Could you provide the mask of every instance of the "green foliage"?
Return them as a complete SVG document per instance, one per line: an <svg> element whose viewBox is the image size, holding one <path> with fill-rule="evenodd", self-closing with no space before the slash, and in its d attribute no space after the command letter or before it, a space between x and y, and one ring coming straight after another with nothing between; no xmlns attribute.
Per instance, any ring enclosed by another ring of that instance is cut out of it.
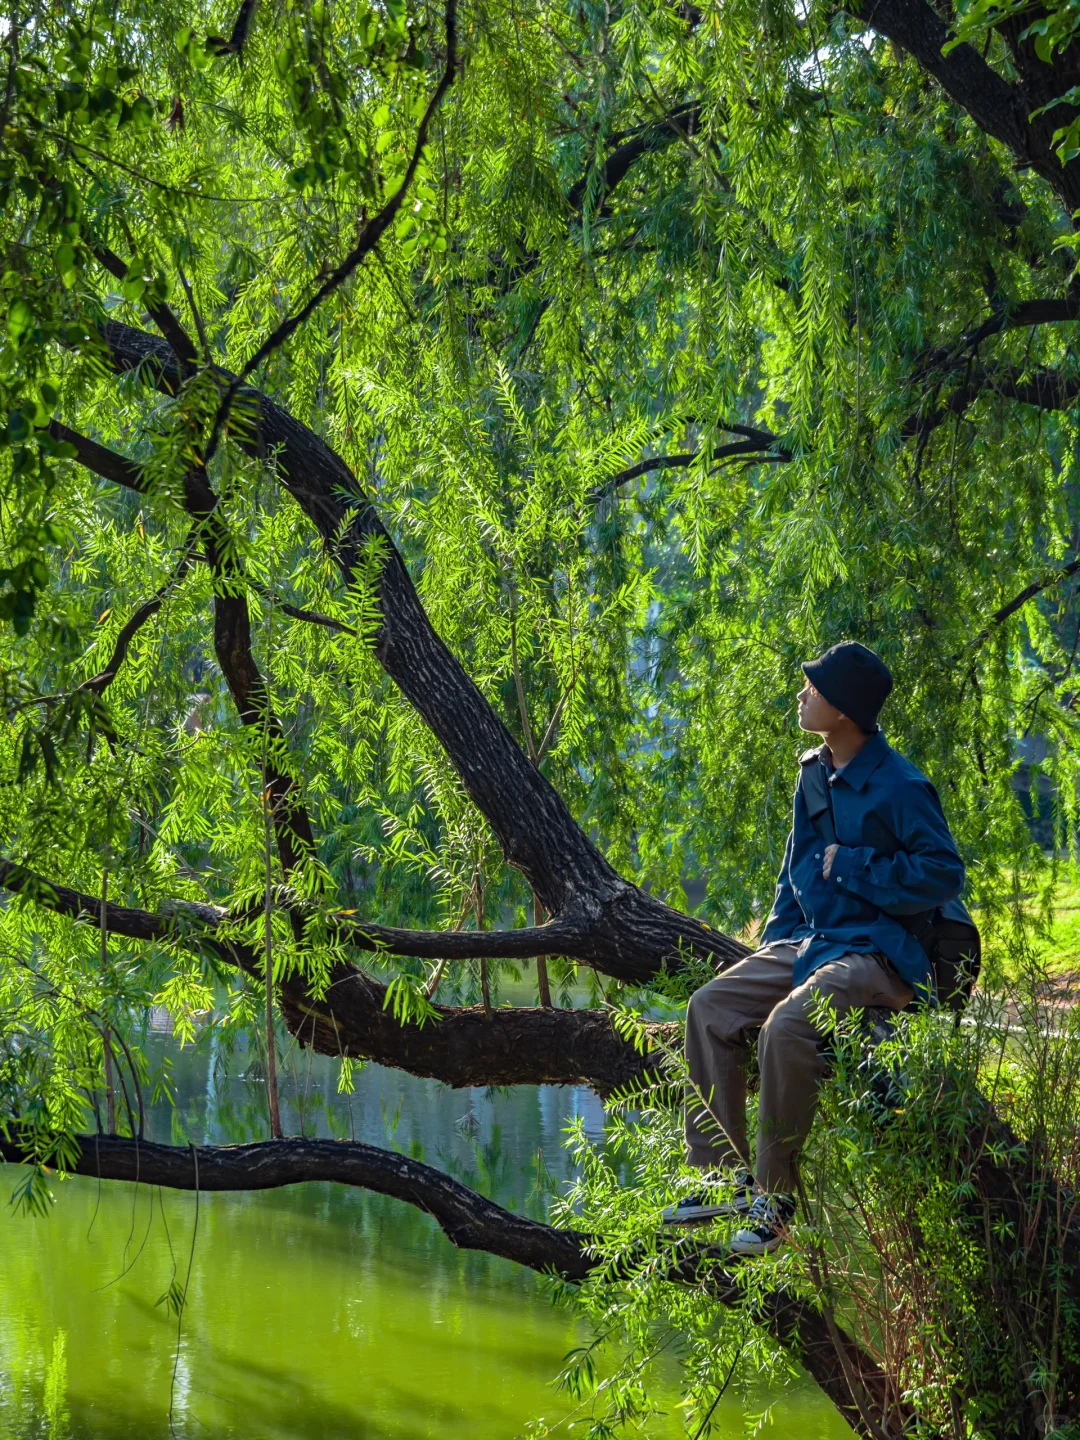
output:
<svg viewBox="0 0 1080 1440"><path fill-rule="evenodd" d="M995 1008L984 1003L963 1027L936 1012L903 1016L893 1038L871 1048L859 1012L838 1025L819 1015L835 1057L818 1124L801 1169L801 1210L789 1243L767 1261L737 1264L726 1258L723 1242L736 1220L672 1234L660 1225L660 1209L701 1182L681 1165L681 1054L669 1052L657 1080L616 1102L603 1147L588 1140L579 1121L569 1130L580 1178L555 1209L561 1220L595 1237L601 1268L578 1290L560 1286L561 1297L589 1317L599 1343L568 1357L562 1382L589 1404L596 1437L646 1423L652 1407L647 1371L661 1350L680 1355L687 1383L688 1424L693 1432L734 1367L746 1375L787 1373L791 1362L756 1321L756 1309L776 1290L825 1306L887 1372L913 1416L911 1433L979 1437L1011 1433L1034 1404L1055 1435L1073 1436L1068 1417L1059 1415L1061 1372L1080 1355L1080 1316L1063 1277L1063 1250L1078 1182L1076 1047L1080 1025L1074 1010L1050 1031L1029 982L1012 990L1013 1026L1006 1036ZM1011 1161L1027 1176L1013 1217L987 1210L978 1175L986 1163ZM697 1287L671 1281L667 1272L691 1248L702 1253ZM714 1299L708 1282L718 1274L740 1294L737 1304ZM1032 1155L1058 1179L1061 1198L1042 1189ZM621 1356L612 1371L608 1346Z"/></svg>
<svg viewBox="0 0 1080 1440"><path fill-rule="evenodd" d="M767 906L789 823L799 659L845 635L874 644L898 677L886 729L940 787L995 960L987 979L1024 966L1045 927L1058 862L1078 830L1077 605L1068 563L1080 532L1077 416L1010 398L1039 370L1078 380L1071 328L1003 329L979 350L989 382L966 409L948 401L976 361L958 343L985 312L1064 293L1072 274L1061 208L1034 172L1019 173L883 40L825 4L547 4L468 0L458 16L462 62L398 217L366 264L260 367L257 383L339 452L370 492L440 634L619 869L729 931L756 924ZM0 678L7 722L0 736L2 853L88 893L153 910L179 898L226 906L230 932L262 951L267 829L259 769L270 755L302 792L317 836L314 856L271 882L328 914L443 927L531 923L532 902L433 736L381 673L372 650L377 546L347 592L268 456L242 452L243 397L210 467L216 542L252 618L253 648L283 740L239 723L212 648L215 584L182 499L221 400L216 365L234 371L313 294L401 181L441 64L443 14L431 4L342 0L259 5L240 54L229 47L232 13L214 0L22 6L0 39L0 416ZM0 911L0 1119L62 1168L62 1139L101 1115L107 1045L123 1082L116 1123L131 1130L143 1089L167 1093L168 1075L149 1076L139 1040L148 1010L164 1005L185 1042L213 1026L255 1044L262 998L184 936L138 947L23 902ZM631 1286L588 1289L599 1330L628 1333L640 1360L661 1324L678 1330L699 1415L740 1353L767 1367L787 1364L744 1319L669 1286L645 1263ZM582 1146L582 1204L616 1255L632 1242L656 1260L655 1209L678 1159L668 1080L639 1120L617 1119L611 1160ZM168 304L193 340L199 363L167 394L146 366L116 376L99 333L109 319L150 329ZM324 985L340 952L317 920L304 947L276 914L272 968ZM54 421L108 445L140 465L137 489L109 485L82 469ZM427 964L379 956L398 1018L429 1019ZM520 967L449 966L438 998L500 1001ZM862 1112L835 1126L840 1194L861 1165ZM110 684L94 691L128 619L160 593ZM637 1010L677 1001L685 978L636 996L618 1023L641 1039ZM612 1389L612 1425L648 1410L639 1375ZM773 433L768 457L724 454L735 425ZM1071 8L1034 18L1047 54L1070 43ZM1038 845L1013 783L1021 763L1042 808ZM936 1415L952 1356L912 1384ZM645 136L627 176L606 189L605 159ZM900 1182L876 1167L866 1180L879 1219ZM613 477L658 453L695 458L624 481ZM1007 12L974 6L958 32L973 39ZM942 1291L959 1316L978 1277L958 1273ZM942 1195L925 1190L921 1224L944 1226ZM936 1060L934 1030L914 1026L904 1043ZM1035 583L1040 594L998 621L995 612ZM582 977L551 962L564 1001ZM31 1178L22 1203L40 1205L45 1182ZM586 1356L567 1383L588 1385Z"/></svg>

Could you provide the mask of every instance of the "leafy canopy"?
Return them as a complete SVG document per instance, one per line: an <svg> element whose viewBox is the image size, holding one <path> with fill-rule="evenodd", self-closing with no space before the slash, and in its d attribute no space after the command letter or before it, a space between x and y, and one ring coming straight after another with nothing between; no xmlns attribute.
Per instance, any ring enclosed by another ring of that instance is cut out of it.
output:
<svg viewBox="0 0 1080 1440"><path fill-rule="evenodd" d="M987 313L1066 293L1073 265L1057 200L946 102L911 59L827 5L467 0L458 14L459 65L395 221L357 272L258 368L257 384L344 456L375 499L438 630L621 871L732 930L767 905L789 820L798 660L846 635L873 643L896 672L888 734L938 782L990 934L1023 948L1023 914L1010 904L1043 863L1011 781L1020 756L1054 784L1043 838L1065 844L1075 829L1077 615L1070 575L1077 530L1076 356L1068 325L1005 327L973 348L962 341ZM23 4L7 20L0 113L2 486L0 820L4 852L61 881L149 909L178 897L238 906L264 894L268 841L260 778L268 732L239 723L211 643L215 580L185 500L184 475L203 452L221 397L214 366L236 373L272 330L313 295L402 182L445 56L444 14L425 3L267 3L237 15L217 3ZM290 881L318 905L416 925L523 923L531 904L436 741L376 666L370 583L345 591L268 455L241 450L242 413L210 464L223 554L252 617L253 649L315 827L315 855ZM256 1021L252 987L178 944L131 946L15 903L2 911L3 1105L48 1130L77 1130L103 1083L103 1032L135 1041L148 1005L166 1003L186 1034L212 1004L240 1030ZM117 376L100 334L109 319L150 330L168 305L195 342L197 363L177 393L162 392L148 366ZM139 463L139 489L110 485L76 463L65 425ZM152 596L161 599L107 686L96 687L125 625ZM299 952L281 920L275 963L325 967L333 950ZM386 967L417 988L428 968L407 958ZM446 981L470 999L480 978L462 969ZM993 25L1001 15L973 7L962 25ZM1040 593L1000 618L995 613L1034 584ZM683 462L622 474L662 455Z"/></svg>

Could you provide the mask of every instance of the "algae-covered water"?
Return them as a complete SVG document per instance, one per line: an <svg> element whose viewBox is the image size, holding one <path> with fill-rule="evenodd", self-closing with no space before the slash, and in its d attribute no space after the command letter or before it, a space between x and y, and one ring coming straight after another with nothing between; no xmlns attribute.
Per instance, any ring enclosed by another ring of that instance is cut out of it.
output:
<svg viewBox="0 0 1080 1440"><path fill-rule="evenodd" d="M515 1440L538 1417L560 1422L555 1435L583 1434L587 1414L552 1383L567 1352L585 1337L578 1320L551 1306L537 1277L492 1257L456 1252L429 1217L387 1198L317 1183L261 1194L202 1195L197 1210L195 1196L81 1179L55 1185L56 1205L46 1219L0 1210L0 1436L62 1440L192 1440L205 1436L246 1440ZM526 1207L537 1184L538 1160L555 1179L569 1172L560 1129L577 1112L595 1133L604 1122L590 1091L523 1088L505 1096L456 1091L373 1067L362 1072L350 1102L337 1098L330 1066L305 1060L285 1081L287 1130L336 1134L394 1146L446 1167L503 1203ZM224 1081L210 1054L180 1051L165 1036L154 1042L173 1053L180 1097L178 1112L154 1108L150 1129L155 1140L221 1141L265 1132L260 1084L237 1077ZM774 1403L772 1434L836 1440L852 1434L810 1384L776 1394L745 1387L722 1400L713 1434L731 1440L745 1433L748 1417ZM646 1431L657 1440L685 1435L674 1388L662 1374L657 1382L671 1407ZM192 1279L178 1342L177 1317L161 1299L175 1277L182 1286L190 1262ZM14 1189L14 1173L0 1171L0 1183Z"/></svg>

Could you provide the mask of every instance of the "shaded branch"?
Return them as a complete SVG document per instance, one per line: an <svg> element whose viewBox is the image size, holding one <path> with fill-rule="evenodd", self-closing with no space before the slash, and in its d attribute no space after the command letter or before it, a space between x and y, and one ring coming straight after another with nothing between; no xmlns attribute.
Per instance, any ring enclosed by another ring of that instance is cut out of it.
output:
<svg viewBox="0 0 1080 1440"><path fill-rule="evenodd" d="M256 6L256 0L242 0L230 36L227 40L222 37L210 36L207 40L207 46L220 56L241 54L246 43L251 22Z"/></svg>
<svg viewBox="0 0 1080 1440"><path fill-rule="evenodd" d="M87 468L106 480L141 494L147 493L148 485L145 470L143 466L55 420L51 420L46 429L53 438L71 445L76 449L78 460Z"/></svg>
<svg viewBox="0 0 1080 1440"><path fill-rule="evenodd" d="M119 905L112 901L103 904L101 898L52 881L18 862L0 858L0 887L51 912L100 928L103 912L109 933L147 942L190 937L194 943L215 942L215 930L228 916L222 907L181 899L167 900L160 911L154 912Z"/></svg>
<svg viewBox="0 0 1080 1440"><path fill-rule="evenodd" d="M685 467L695 463L702 451L687 452L649 457L607 478L590 493L590 500L598 500L618 487L643 475L659 469ZM751 438L714 448L710 453L711 459L717 461L740 456L757 459L762 463L791 461L791 451L781 448L768 453L770 447L777 445L777 438L766 431L752 431ZM751 428L728 425L723 428L738 434Z"/></svg>
<svg viewBox="0 0 1080 1440"><path fill-rule="evenodd" d="M694 128L703 108L696 100L677 107L660 120L648 122L630 138L624 140L610 151L599 168L597 183L599 191L610 191L618 185L637 161L646 154L656 150L683 136L686 131ZM567 194L567 203L572 211L580 213L594 172L588 172L575 183Z"/></svg>
<svg viewBox="0 0 1080 1440"><path fill-rule="evenodd" d="M315 844L311 822L291 760L287 739L276 714L272 710L266 683L254 658L249 610L242 590L229 588L228 570L219 558L210 560L215 572L214 619L214 645L217 658L242 725L256 732L262 732L265 740L259 762L281 863L287 879L302 862L314 854Z"/></svg>
<svg viewBox="0 0 1080 1440"><path fill-rule="evenodd" d="M975 360L979 346L987 339L1006 330L1037 327L1046 324L1067 322L1080 318L1080 294L1061 298L1042 298L1020 302L1011 306L1001 302L994 304L991 316L975 328L966 332L952 345L930 348L923 353L913 368L912 380L919 382L935 375L954 373L967 369Z"/></svg>
<svg viewBox="0 0 1080 1440"><path fill-rule="evenodd" d="M557 918L545 925L501 930L423 930L401 929L353 919L339 911L324 915L331 936L345 945L368 953L436 960L523 959L552 954L579 960L579 950L590 942L586 931L565 918ZM172 938L178 931L198 943L201 937L213 940L220 925L242 923L263 911L261 898L241 910L182 899L171 899L157 912L120 906L109 900L104 907L109 932L144 941ZM103 906L100 897L55 883L20 863L0 858L0 887L23 896L53 912L99 925ZM317 911L309 904L297 907L313 919ZM744 946L737 947L744 954L750 953Z"/></svg>
<svg viewBox="0 0 1080 1440"><path fill-rule="evenodd" d="M214 652L242 725L263 730L265 740L260 765L280 857L286 877L314 850L314 836L296 778L283 767L289 756L287 741L277 716L270 711L267 687L254 658L250 620L236 549L231 543L204 465L186 471L182 477L183 506L194 522L193 539L203 539L206 560L214 579ZM63 427L81 462L110 479L111 473L130 476L133 463Z"/></svg>
<svg viewBox="0 0 1080 1440"><path fill-rule="evenodd" d="M640 1081L655 1062L616 1032L608 1011L499 1008L487 1015L482 1008L439 1006L427 1023L402 1022L393 1015L388 987L351 965L334 965L325 989L315 995L303 974L287 973L278 984L278 1002L289 1029L305 1045L321 1053L370 1060L457 1087L526 1084L586 1084L604 1095ZM177 943L202 951L261 980L264 966L258 949L226 933L234 918L223 907L173 899L155 913L128 907L50 881L25 866L0 859L0 886L30 902L98 930L104 910L106 932L143 942ZM511 931L461 935L461 940L509 935L511 953L521 950ZM406 939L412 954L423 948L424 934L395 932ZM648 1026L650 1040L670 1037L671 1026ZM550 928L540 926L543 944L551 945Z"/></svg>
<svg viewBox="0 0 1080 1440"><path fill-rule="evenodd" d="M139 632L161 608L165 601L186 575L194 558L190 543L182 555L173 574L158 590L152 598L137 609L118 633L111 656L102 670L82 682L69 692L40 695L13 705L10 712L41 705L46 706L86 694L100 695L115 679L126 657L132 641Z"/></svg>
<svg viewBox="0 0 1080 1440"><path fill-rule="evenodd" d="M266 596L270 601L278 606L281 611L292 618L350 635L355 636L360 633L356 628L332 617L316 612L298 607L271 596Z"/></svg>
<svg viewBox="0 0 1080 1440"><path fill-rule="evenodd" d="M1033 106L1025 86L1008 84L967 42L957 45L946 54L941 53L951 37L948 25L926 0L858 0L846 6L853 19L884 35L910 53L922 68L937 80L949 97L969 114L982 131L1007 146L1022 169L1029 166L1039 173L1072 212L1080 205L1080 166L1074 161L1063 167L1053 149L1053 131L1065 121L1056 113L1033 122L1028 119ZM1057 94L1069 87L1061 85Z"/></svg>
<svg viewBox="0 0 1080 1440"><path fill-rule="evenodd" d="M146 494L149 488L144 466L57 421L49 421L48 431L54 438L72 445L78 451L75 459L100 477L142 494ZM337 619L286 602L255 582L250 582L253 588L290 617L352 635L359 633L355 628ZM209 556L192 554L188 558L210 564ZM154 611L147 611L140 623L144 623ZM165 589L181 578L178 573ZM84 682L89 687L93 682Z"/></svg>
<svg viewBox="0 0 1080 1440"><path fill-rule="evenodd" d="M299 977L287 976L279 984L279 1004L289 1030L303 1044L321 1054L367 1059L457 1088L531 1084L584 1084L603 1097L642 1083L656 1071L661 1057L643 1052L616 1031L610 1011L537 1007L434 1006L434 1016L421 1024L395 1018L386 986L355 967L340 965L333 970L324 996L314 996ZM672 1025L649 1025L644 1033L649 1044L675 1040Z"/></svg>
<svg viewBox="0 0 1080 1440"><path fill-rule="evenodd" d="M1033 582L1007 603L993 613L985 626L966 648L972 650L980 648L991 636L993 629L1003 623L1031 600L1046 590L1075 574L1080 573L1080 558L1057 570L1050 572L1039 581ZM964 652L959 652L950 658L950 665L960 659Z"/></svg>
<svg viewBox="0 0 1080 1440"><path fill-rule="evenodd" d="M950 409L957 413L982 394L991 393L1001 398L1010 399L1044 410L1065 410L1073 407L1080 396L1080 378L1066 378L1060 371L1043 369L1025 371L1019 367L1011 367L1005 370L985 373L980 383L974 380L969 387L962 387L949 401Z"/></svg>
<svg viewBox="0 0 1080 1440"><path fill-rule="evenodd" d="M165 601L187 575L193 559L193 544L190 540L172 576L160 587L153 597L136 610L118 633L111 656L103 669L77 687L77 691L101 694L114 680L127 655L131 643L139 631L161 608Z"/></svg>
<svg viewBox="0 0 1080 1440"><path fill-rule="evenodd" d="M564 955L581 933L571 922L555 920L546 925L500 930L467 931L463 930L433 931L418 931L361 923L338 923L334 928L349 947L370 952L427 959L470 960L485 958L524 959L548 954Z"/></svg>
<svg viewBox="0 0 1080 1440"><path fill-rule="evenodd" d="M295 605L286 601L268 586L259 583L249 577L245 577L246 584L267 603L275 607L284 614L294 619L353 636L361 634L358 629L334 617ZM207 556L196 556L200 560L209 563Z"/></svg>
<svg viewBox="0 0 1080 1440"><path fill-rule="evenodd" d="M146 305L147 311L172 349L182 369L193 370L199 361L195 344L168 303L156 303L147 301ZM102 266L115 277L122 281L127 278L129 266L107 246L98 242L88 242L88 248Z"/></svg>
<svg viewBox="0 0 1080 1440"><path fill-rule="evenodd" d="M1011 307L1000 306L996 313L978 327L962 337L958 348L962 350L974 350L986 339L1005 330L1040 326L1046 324L1073 321L1080 317L1080 296L1028 300Z"/></svg>
<svg viewBox="0 0 1080 1440"><path fill-rule="evenodd" d="M973 369L968 379L949 394L945 401L926 414L914 413L903 422L900 432L902 439L923 438L949 418L963 414L971 405L984 396L992 395L1048 411L1072 409L1080 399L1080 379L1062 375L1061 371L1044 369L1026 370L1019 367L1005 367L997 370Z"/></svg>

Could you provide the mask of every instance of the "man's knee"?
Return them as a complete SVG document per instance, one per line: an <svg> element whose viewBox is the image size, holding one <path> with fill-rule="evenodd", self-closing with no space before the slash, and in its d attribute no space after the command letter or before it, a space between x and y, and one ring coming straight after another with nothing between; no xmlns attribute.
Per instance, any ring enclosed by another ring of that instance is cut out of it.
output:
<svg viewBox="0 0 1080 1440"><path fill-rule="evenodd" d="M704 1013L712 1009L715 1003L714 998L718 982L714 980L705 983L691 994L688 1003L688 1015L699 1017Z"/></svg>
<svg viewBox="0 0 1080 1440"><path fill-rule="evenodd" d="M692 994L688 1002L687 1017L687 1028L698 1033L707 1032L713 1039L729 1039L746 1024L736 1016L731 1003L731 998L721 976L705 984Z"/></svg>
<svg viewBox="0 0 1080 1440"><path fill-rule="evenodd" d="M759 1038L759 1051L773 1044L785 1045L802 1038L809 1038L813 1033L813 1028L809 1023L804 1006L793 993L774 1008L761 1027Z"/></svg>

